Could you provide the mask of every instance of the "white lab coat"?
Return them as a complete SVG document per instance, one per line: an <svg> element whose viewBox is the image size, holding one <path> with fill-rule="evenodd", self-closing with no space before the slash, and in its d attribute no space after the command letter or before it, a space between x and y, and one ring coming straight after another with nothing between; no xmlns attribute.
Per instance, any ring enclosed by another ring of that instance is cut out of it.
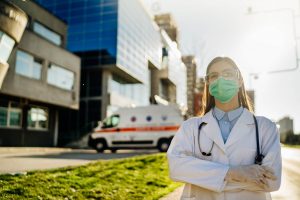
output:
<svg viewBox="0 0 300 200"><path fill-rule="evenodd" d="M264 156L262 165L271 167L274 171L277 178L276 181L268 180L269 186L268 191L250 191L251 185L248 183L227 183L224 179L229 168L229 166L248 165L254 164L256 153L256 138L255 125L252 113L245 108L241 115L232 129L226 143L224 144L218 124L211 111L207 113L202 117L195 117L184 121L174 137L167 153L170 177L172 180L186 183L181 198L187 200L265 200L270 198L270 192L279 189L281 181L281 173L282 169L281 156L281 152L278 129L275 124L265 117L256 116L258 124L261 151ZM198 126L202 121L208 123L202 126L200 137L200 143L202 151L209 152L213 141L215 143L210 157L206 157L201 154L198 145Z"/></svg>

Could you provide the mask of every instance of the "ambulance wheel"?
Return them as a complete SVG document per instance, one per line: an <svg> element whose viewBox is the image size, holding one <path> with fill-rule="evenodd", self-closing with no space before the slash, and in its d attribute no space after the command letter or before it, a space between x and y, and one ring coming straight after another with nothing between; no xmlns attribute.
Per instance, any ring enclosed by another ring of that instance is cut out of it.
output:
<svg viewBox="0 0 300 200"><path fill-rule="evenodd" d="M158 148L160 152L167 152L168 149L170 145L170 140L168 139L163 139L159 140L158 144Z"/></svg>
<svg viewBox="0 0 300 200"><path fill-rule="evenodd" d="M111 148L113 149L110 149L112 153L116 153L117 151L117 149L115 148Z"/></svg>
<svg viewBox="0 0 300 200"><path fill-rule="evenodd" d="M107 144L105 140L104 139L100 139L96 141L95 146L96 151L100 153L103 153L106 148L107 148Z"/></svg>

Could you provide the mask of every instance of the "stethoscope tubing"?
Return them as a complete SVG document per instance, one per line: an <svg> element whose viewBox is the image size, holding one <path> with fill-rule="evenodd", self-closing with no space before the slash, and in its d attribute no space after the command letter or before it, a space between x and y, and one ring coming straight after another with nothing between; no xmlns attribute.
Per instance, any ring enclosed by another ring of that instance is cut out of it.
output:
<svg viewBox="0 0 300 200"><path fill-rule="evenodd" d="M257 164L261 165L264 157L261 153L260 150L259 133L257 120L255 116L253 115L254 120L255 124L256 140L256 144L257 154L255 158L255 164ZM201 122L199 126L198 127L198 135L197 139L198 143L198 147L200 151L203 156L207 156L208 157L212 155L212 150L214 146L214 142L213 142L211 147L209 151L207 152L202 151L200 143L200 138L202 126L208 124L205 122Z"/></svg>

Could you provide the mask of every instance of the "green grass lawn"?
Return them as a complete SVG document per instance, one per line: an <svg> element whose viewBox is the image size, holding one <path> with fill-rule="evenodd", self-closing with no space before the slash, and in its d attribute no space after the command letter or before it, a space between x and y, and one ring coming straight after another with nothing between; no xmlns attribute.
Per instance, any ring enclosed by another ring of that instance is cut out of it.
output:
<svg viewBox="0 0 300 200"><path fill-rule="evenodd" d="M72 167L43 171L36 171L30 172L25 175L0 175L0 199L65 199L114 199L159 199L182 184L171 181L168 176L168 168L166 154L158 154L139 156L124 159L105 161L100 161L78 167Z"/></svg>

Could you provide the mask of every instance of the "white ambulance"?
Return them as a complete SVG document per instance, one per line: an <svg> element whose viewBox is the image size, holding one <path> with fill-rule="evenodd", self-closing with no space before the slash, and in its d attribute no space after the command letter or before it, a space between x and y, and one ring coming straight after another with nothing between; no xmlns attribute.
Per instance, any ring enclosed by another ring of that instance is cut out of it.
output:
<svg viewBox="0 0 300 200"><path fill-rule="evenodd" d="M154 148L158 148L161 152L166 152L174 135L182 122L183 122L183 117L179 108L174 105L149 105L149 106L126 108L121 108L113 114L99 123L99 124L89 136L88 145L99 152L103 152L105 149L109 149L113 152L115 152L119 149Z"/></svg>

